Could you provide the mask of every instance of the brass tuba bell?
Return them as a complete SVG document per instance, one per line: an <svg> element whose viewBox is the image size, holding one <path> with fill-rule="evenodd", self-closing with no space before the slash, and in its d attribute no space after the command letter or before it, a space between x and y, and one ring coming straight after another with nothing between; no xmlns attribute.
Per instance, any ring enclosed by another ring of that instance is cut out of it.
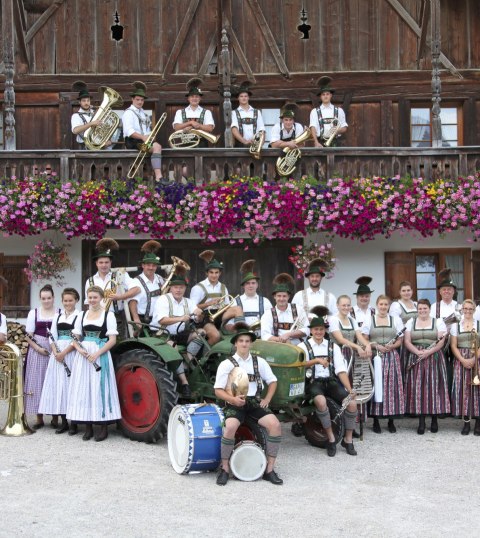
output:
<svg viewBox="0 0 480 538"><path fill-rule="evenodd" d="M299 148L284 148L283 153L284 151L285 155L277 159L276 166L277 173L281 176L289 176L295 171L298 161L301 157L301 152ZM302 134L293 140L297 145L305 142L311 138L311 131L304 125L304 130Z"/></svg>
<svg viewBox="0 0 480 538"><path fill-rule="evenodd" d="M255 135L253 140L249 148L249 153L256 159L260 159L261 153L262 148L265 141L266 134L264 130L258 131Z"/></svg>
<svg viewBox="0 0 480 538"><path fill-rule="evenodd" d="M100 89L104 94L102 102L100 106L97 110L91 121L102 121L100 125L93 127L89 127L84 134L84 140L86 148L93 151L103 149L108 141L110 141L113 135L118 128L120 123L120 118L116 113L111 110L113 106L122 106L123 100L119 93L109 87L103 86Z"/></svg>

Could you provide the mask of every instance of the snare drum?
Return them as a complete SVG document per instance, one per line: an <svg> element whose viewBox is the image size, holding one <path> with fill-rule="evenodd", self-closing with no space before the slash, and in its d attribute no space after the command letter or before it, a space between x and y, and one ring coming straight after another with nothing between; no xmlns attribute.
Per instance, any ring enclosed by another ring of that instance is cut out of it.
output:
<svg viewBox="0 0 480 538"><path fill-rule="evenodd" d="M237 479L244 481L254 481L260 478L264 473L266 468L267 462L265 454L260 445L252 441L242 441L241 443L237 444L230 458L230 467L233 474Z"/></svg>
<svg viewBox="0 0 480 538"><path fill-rule="evenodd" d="M224 418L222 410L215 404L190 404L175 406L170 414L168 426L168 450L171 463L175 471L180 474L184 474L196 471L213 471L217 469L220 463L220 454L222 431L222 425Z"/></svg>

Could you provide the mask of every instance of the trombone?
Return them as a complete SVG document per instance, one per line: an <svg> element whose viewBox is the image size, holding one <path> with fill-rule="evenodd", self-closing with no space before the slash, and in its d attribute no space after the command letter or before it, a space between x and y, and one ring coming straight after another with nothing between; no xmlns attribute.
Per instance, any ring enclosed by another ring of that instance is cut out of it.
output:
<svg viewBox="0 0 480 538"><path fill-rule="evenodd" d="M160 129L165 121L167 117L167 113L165 111L161 116L148 136L147 140L139 145L139 152L135 160L131 166L127 174L127 178L131 179L135 178L137 173L143 162L146 156L150 151L152 147L156 137Z"/></svg>

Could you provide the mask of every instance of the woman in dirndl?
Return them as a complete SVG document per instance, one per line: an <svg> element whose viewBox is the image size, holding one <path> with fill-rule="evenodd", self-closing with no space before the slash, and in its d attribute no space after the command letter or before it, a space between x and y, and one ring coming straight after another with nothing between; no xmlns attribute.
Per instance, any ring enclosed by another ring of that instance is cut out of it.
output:
<svg viewBox="0 0 480 538"><path fill-rule="evenodd" d="M106 313L101 304L104 294L103 289L97 286L91 286L87 291L88 310L78 317L73 332L81 341L81 343L73 342L77 352L74 357L68 397L67 419L79 423L86 423L86 428L83 440L87 441L93 437L93 423L99 424L100 428L95 437L95 441L104 441L108 436L108 424L116 421L121 418L121 414L113 364L110 349L115 345L118 332L115 316L113 312ZM94 363L101 367L99 371L94 367Z"/></svg>
<svg viewBox="0 0 480 538"><path fill-rule="evenodd" d="M389 314L393 316L399 316L405 326L408 320L417 316L417 303L412 300L413 293L412 284L408 281L401 281L399 288L399 299L391 303ZM408 356L408 352L403 341L400 351L400 356L402 371L402 377L405 381L405 376L406 360Z"/></svg>
<svg viewBox="0 0 480 538"><path fill-rule="evenodd" d="M54 295L52 286L47 284L40 291L39 295L41 304L40 308L36 308L31 310L28 315L26 325L27 340L29 344L26 359L24 382L24 402L26 415L37 414L37 422L33 427L34 431L44 427L44 421L43 416L39 411L39 404L49 359L50 355L50 345L46 330L51 328L53 319L58 312L54 307ZM59 427L55 416L50 424L55 428Z"/></svg>
<svg viewBox="0 0 480 538"><path fill-rule="evenodd" d="M418 317L410 319L406 324L405 345L409 352L407 361L405 386L406 398L405 410L407 414L419 416L419 424L417 432L421 436L425 431L425 415L432 415L430 431L435 434L438 430L437 416L450 413L450 405L445 358L443 353L444 337L447 332L446 325L442 319L436 319L429 314L431 305L429 299L420 299L417 305Z"/></svg>
<svg viewBox="0 0 480 538"><path fill-rule="evenodd" d="M398 336L404 325L399 317L389 315L390 298L381 294L376 300L376 314L366 319L362 327L362 333L369 338L372 348L375 348L380 359L382 394L382 401L376 401L375 398L369 402L369 416L374 417L373 431L381 434L380 418L388 418L388 430L392 433L396 432L394 418L404 415L405 409L403 385L400 360L398 350L402 343L403 336ZM376 382L378 377L377 366L375 372ZM375 393L378 400L379 390Z"/></svg>
<svg viewBox="0 0 480 538"><path fill-rule="evenodd" d="M80 313L75 307L80 299L78 292L72 288L66 288L62 293L63 310L54 318L51 328L51 337L50 342L52 351L50 357L46 373L39 405L39 413L51 415L55 418L61 417L61 422L56 430L55 434L61 434L68 431L69 427L66 419L69 382L69 374L67 370L71 371L75 349L72 344L71 333L75 325L76 320ZM76 425L73 425L71 430L72 434L76 433Z"/></svg>
<svg viewBox="0 0 480 538"><path fill-rule="evenodd" d="M464 422L461 435L469 435L471 427L471 418L475 418L474 435L480 436L480 382L478 378L480 349L480 322L474 319L475 303L467 298L462 304L463 316L461 320L451 326L450 335L450 344L452 353L455 358L453 370L453 381L451 395L451 410L452 416L462 418ZM479 384L475 384L476 375ZM478 353L475 358L475 347Z"/></svg>

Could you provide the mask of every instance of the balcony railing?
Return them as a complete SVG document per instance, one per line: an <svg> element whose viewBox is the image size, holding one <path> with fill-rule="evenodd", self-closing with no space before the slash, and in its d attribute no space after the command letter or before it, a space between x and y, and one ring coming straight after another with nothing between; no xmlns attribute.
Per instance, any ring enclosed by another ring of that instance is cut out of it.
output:
<svg viewBox="0 0 480 538"><path fill-rule="evenodd" d="M332 148L326 149L302 148L302 158L293 176L308 175L321 180L336 177L402 176L422 177L427 179L444 178L454 178L471 174L480 169L480 146L451 148ZM0 151L0 177L22 177L34 175L55 173L63 180L97 180L107 177L111 179L125 178L136 153L131 151L117 150L98 152L67 150L23 150L11 152ZM212 182L227 179L233 175L262 177L266 179L274 179L277 175L275 168L276 161L281 152L277 149L262 150L262 158L258 161L249 154L248 149L204 148L189 150L164 149L162 164L164 175L178 182L183 176L193 177L198 181ZM147 157L143 171L144 178L151 177L150 162Z"/></svg>

